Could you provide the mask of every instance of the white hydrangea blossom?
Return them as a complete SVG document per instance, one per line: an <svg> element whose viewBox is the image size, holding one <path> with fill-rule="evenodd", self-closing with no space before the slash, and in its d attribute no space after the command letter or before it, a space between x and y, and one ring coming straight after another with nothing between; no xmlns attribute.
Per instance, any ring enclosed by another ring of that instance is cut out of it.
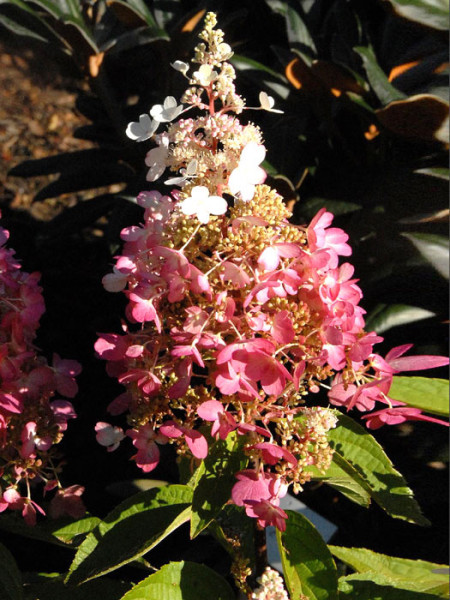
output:
<svg viewBox="0 0 450 600"><path fill-rule="evenodd" d="M155 133L158 127L159 123L155 121L150 118L149 114L141 114L138 122L130 122L126 129L126 135L131 139L138 142L146 141L148 139Z"/></svg>
<svg viewBox="0 0 450 600"><path fill-rule="evenodd" d="M210 193L207 187L203 186L195 186L191 191L191 196L185 199L181 204L181 210L185 215L190 216L195 214L200 223L205 224L209 222L210 215L223 215L227 210L228 206L226 200L219 196L209 196Z"/></svg>

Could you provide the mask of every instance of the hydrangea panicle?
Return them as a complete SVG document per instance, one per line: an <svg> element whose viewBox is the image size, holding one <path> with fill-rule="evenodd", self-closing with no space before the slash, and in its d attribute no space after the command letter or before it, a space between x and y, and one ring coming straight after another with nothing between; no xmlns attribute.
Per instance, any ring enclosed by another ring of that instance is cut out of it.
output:
<svg viewBox="0 0 450 600"><path fill-rule="evenodd" d="M234 86L235 72L228 60L233 52L216 26L216 15L208 13L193 60L196 66L188 77L189 65L177 60L172 66L190 81L179 105L173 98L151 109L150 114L167 126L155 141L159 147L149 151L147 164L159 174L168 169L178 175L167 183L181 187L164 197L157 191L141 192L137 202L145 209L142 225L123 230L124 249L112 273L103 280L108 291L123 291L129 302L125 313L130 324L119 334L102 333L95 347L100 357L108 361L108 372L126 386L126 394L111 403L109 411L113 416L126 414L129 428L126 433L138 451L133 459L147 473L158 465L160 444L175 443L178 453L199 461L207 456L209 444L232 435L240 436L248 465L237 474L230 500L263 526L272 524L284 531L287 515L278 505L290 485L296 493L311 477L311 466L325 472L333 458L327 434L337 423L336 409L314 406L314 394L331 379L330 404L367 412L388 405L387 412L377 410L367 417L369 428L422 415L387 398L393 373L418 366L418 360L403 358L404 347L382 358L372 348L383 339L364 328L364 309L359 305L362 295L351 264L340 260L352 254L346 232L332 225L334 216L323 208L306 228L290 224L291 214L279 194L265 183L266 174L262 166L266 151L259 128L251 123L243 126L237 117L246 107ZM111 451L124 437L122 430L101 422L97 427L98 440ZM262 92L259 107L275 113L273 99ZM180 105L197 109L196 117L184 118ZM443 358L425 358L426 368L446 363ZM202 425L210 430L210 443L199 430Z"/></svg>
<svg viewBox="0 0 450 600"><path fill-rule="evenodd" d="M74 486L64 489L59 480L60 462L57 444L61 441L69 419L77 417L72 404L69 400L60 399L57 395L72 399L76 396L78 388L75 378L81 371L81 366L74 360L62 359L58 354L54 354L51 366L38 352L34 344L40 318L45 311L45 307L37 273L29 274L23 271L12 250L5 246L10 234L0 226L0 467L1 471L0 490L0 512L7 509L20 511L28 525L35 525L37 513L45 514L44 509L31 498L32 487L39 483L45 484L44 492L56 489L56 493L50 503L50 515L57 516L68 514L75 517L83 516L85 510L81 497L84 487Z"/></svg>

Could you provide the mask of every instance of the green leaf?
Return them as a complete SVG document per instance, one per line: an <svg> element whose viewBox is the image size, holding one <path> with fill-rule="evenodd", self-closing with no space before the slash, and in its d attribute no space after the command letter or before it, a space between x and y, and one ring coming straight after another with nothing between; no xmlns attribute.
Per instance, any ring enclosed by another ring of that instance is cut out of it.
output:
<svg viewBox="0 0 450 600"><path fill-rule="evenodd" d="M339 578L339 600L350 600L436 600L436 595L414 591L399 589L395 587L383 585L378 585L376 582L365 580L364 576L356 575L349 575L351 576Z"/></svg>
<svg viewBox="0 0 450 600"><path fill-rule="evenodd" d="M449 4L448 0L388 0L392 6L395 13L399 16L428 27L444 31L448 30L449 20Z"/></svg>
<svg viewBox="0 0 450 600"><path fill-rule="evenodd" d="M322 537L308 519L299 513L287 510L288 516L285 533L277 530L276 534L286 583L290 595L293 600L304 594L311 600L337 600L337 570L330 552Z"/></svg>
<svg viewBox="0 0 450 600"><path fill-rule="evenodd" d="M191 531L191 538L195 537L206 528L211 521L217 516L225 504L230 498L232 486L236 483L235 474L245 466L247 459L242 450L242 436L238 436L235 431L228 435L226 440L218 440L211 446L207 457L201 464L196 473L194 492L192 506Z"/></svg>
<svg viewBox="0 0 450 600"><path fill-rule="evenodd" d="M70 568L66 581L75 584L81 583L110 572L142 556L154 547L182 524L189 520L191 512L192 489L187 486L171 485L139 493L118 505L81 544Z"/></svg>
<svg viewBox="0 0 450 600"><path fill-rule="evenodd" d="M371 497L369 493L365 488L365 484L364 480L356 469L347 461L335 452L330 466L324 474L320 473L315 467L307 469L313 472L313 479L321 481L332 487L354 502L365 507L369 506L371 502Z"/></svg>
<svg viewBox="0 0 450 600"><path fill-rule="evenodd" d="M302 215L305 219L312 219L320 209L325 207L335 215L349 214L356 211L361 210L361 205L351 202L328 199L329 198L313 197L303 202L302 202L300 207Z"/></svg>
<svg viewBox="0 0 450 600"><path fill-rule="evenodd" d="M298 13L290 6L288 2L284 2L279 0L266 0L266 2L273 12L280 14L285 17L287 35L288 41L291 49L295 49L309 66L312 64L313 59L317 57L317 51L312 37L306 25Z"/></svg>
<svg viewBox="0 0 450 600"><path fill-rule="evenodd" d="M432 572L446 566L425 561L400 558L385 555L363 548L348 548L329 545L331 553L358 573L367 574L367 578L380 584L393 586L397 588L437 594L440 597L448 597L449 583L447 575Z"/></svg>
<svg viewBox="0 0 450 600"><path fill-rule="evenodd" d="M108 5L116 14L116 16L127 24L134 23L137 17L138 20L146 24L153 39L164 39L169 40L169 37L165 30L159 26L155 18L150 10L144 0L109 0Z"/></svg>
<svg viewBox="0 0 450 600"><path fill-rule="evenodd" d="M66 524L55 522L51 530L52 535L59 540L65 542L66 544L73 543L78 536L84 535L90 532L98 526L101 521L99 518L90 516L89 517L85 517L76 521L71 520ZM63 520L67 522L67 519Z"/></svg>
<svg viewBox="0 0 450 600"><path fill-rule="evenodd" d="M390 305L382 303L377 305L366 320L366 329L375 331L378 333L382 333L392 328L433 317L436 314L420 307L401 304L392 304Z"/></svg>
<svg viewBox="0 0 450 600"><path fill-rule="evenodd" d="M403 233L402 236L408 239L416 248L424 258L432 264L432 265L444 278L449 279L449 256L448 241L444 236L426 233Z"/></svg>
<svg viewBox="0 0 450 600"><path fill-rule="evenodd" d="M420 409L426 412L445 417L449 417L449 381L444 379L420 377L412 377L394 376L392 384L389 393L389 397L403 402L409 406Z"/></svg>
<svg viewBox="0 0 450 600"><path fill-rule="evenodd" d="M354 50L361 58L370 84L374 92L382 104L382 105L386 105L393 101L405 99L407 96L398 90L389 82L388 78L378 63L374 52L371 47L365 47L359 46L354 48Z"/></svg>
<svg viewBox="0 0 450 600"><path fill-rule="evenodd" d="M48 43L49 39L38 33L33 27L33 23L30 23L28 28L24 22L24 16L26 19L27 15L20 15L16 19L11 16L6 15L0 13L0 23L5 27L11 31L16 35L38 40L38 41ZM0 0L0 6L2 3Z"/></svg>
<svg viewBox="0 0 450 600"><path fill-rule="evenodd" d="M14 559L10 552L4 545L0 543L0 598L3 600L20 600L23 598L22 585L22 578L20 572Z"/></svg>
<svg viewBox="0 0 450 600"><path fill-rule="evenodd" d="M224 578L208 567L192 562L183 561L170 563L161 568L158 572L151 575L138 584L131 590L123 596L122 600L168 600L197 600L201 599L216 600L235 600L235 596L231 588Z"/></svg>
<svg viewBox="0 0 450 600"><path fill-rule="evenodd" d="M414 173L425 175L448 181L450 177L449 176L450 171L448 168L440 167L433 168L425 168L419 169L414 171Z"/></svg>
<svg viewBox="0 0 450 600"><path fill-rule="evenodd" d="M258 90L263 85L281 98L286 99L290 92L286 78L282 75L263 64L257 61L247 57L235 54L234 54L230 61L236 69L245 74L248 79L258 85Z"/></svg>
<svg viewBox="0 0 450 600"><path fill-rule="evenodd" d="M360 476L359 482L364 487L374 500L392 517L405 520L420 525L429 525L429 521L422 515L420 508L413 496L413 493L400 473L396 471L383 449L373 436L351 418L340 413L338 420L338 426L328 433L330 445L336 454L335 460L337 461L341 458L351 464Z"/></svg>

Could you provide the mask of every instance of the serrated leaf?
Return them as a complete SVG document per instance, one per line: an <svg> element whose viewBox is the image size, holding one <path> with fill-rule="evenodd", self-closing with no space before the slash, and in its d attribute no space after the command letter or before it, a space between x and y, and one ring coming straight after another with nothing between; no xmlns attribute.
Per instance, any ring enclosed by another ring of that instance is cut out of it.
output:
<svg viewBox="0 0 450 600"><path fill-rule="evenodd" d="M183 561L168 563L157 572L145 579L123 596L122 600L169 600L198 600L204 598L210 600L234 600L235 596L231 588L224 578L208 567L192 562Z"/></svg>
<svg viewBox="0 0 450 600"><path fill-rule="evenodd" d="M363 548L348 548L329 545L329 549L333 555L346 564L359 574L367 574L367 579L380 584L393 586L397 588L437 594L438 597L448 597L449 582L447 574L437 574L433 571L446 566L425 561L400 558L385 555Z"/></svg>
<svg viewBox="0 0 450 600"><path fill-rule="evenodd" d="M309 468L313 473L313 480L322 481L335 489L354 502L365 507L370 506L371 498L369 493L365 488L365 483L358 471L347 461L343 457L336 453L334 453L332 462L325 473L321 473L315 468Z"/></svg>
<svg viewBox="0 0 450 600"><path fill-rule="evenodd" d="M396 470L380 445L371 434L348 416L340 414L338 418L338 426L330 431L328 435L330 445L337 455L336 460L340 457L352 465L361 477L360 481L376 503L392 517L405 520L420 525L429 525L429 521L422 515L420 508L413 496L413 492L408 486L402 475Z"/></svg>
<svg viewBox="0 0 450 600"><path fill-rule="evenodd" d="M420 377L412 377L394 376L389 392L389 397L403 402L409 406L420 409L426 412L445 417L449 417L449 381L444 379Z"/></svg>
<svg viewBox="0 0 450 600"><path fill-rule="evenodd" d="M51 531L53 536L66 543L73 542L74 538L88 533L97 527L101 521L98 517L88 516L75 521L71 521L66 524L55 524Z"/></svg>
<svg viewBox="0 0 450 600"><path fill-rule="evenodd" d="M285 533L277 530L276 535L286 583L291 598L296 599L302 594L306 595L310 600L337 600L338 595L337 588L337 571L331 554L322 537L309 520L300 513L287 510L288 516Z"/></svg>
<svg viewBox="0 0 450 600"><path fill-rule="evenodd" d="M398 90L389 82L388 78L378 63L377 59L373 50L371 47L358 46L354 48L354 51L361 57L365 71L372 89L382 104L382 105L386 105L393 101L405 99L407 96Z"/></svg>
<svg viewBox="0 0 450 600"><path fill-rule="evenodd" d="M0 598L3 600L22 600L23 596L22 587L22 579L21 574L12 555L4 545L0 543Z"/></svg>
<svg viewBox="0 0 450 600"><path fill-rule="evenodd" d="M393 8L395 13L399 16L428 27L444 31L448 30L449 20L449 4L448 0L388 0Z"/></svg>
<svg viewBox="0 0 450 600"><path fill-rule="evenodd" d="M197 537L220 512L224 505L230 498L232 486L236 483L235 474L245 466L247 459L242 450L242 436L238 436L235 432L231 432L225 440L217 440L210 448L208 455L198 468L196 475L192 506L191 531L191 538Z"/></svg>
<svg viewBox="0 0 450 600"><path fill-rule="evenodd" d="M392 328L433 317L436 314L420 307L401 304L378 304L366 320L366 329L369 331L373 330L378 333L382 333Z"/></svg>
<svg viewBox="0 0 450 600"><path fill-rule="evenodd" d="M137 494L118 505L81 544L70 568L66 581L72 584L78 584L110 572L142 556L190 518L191 513L192 489L187 486L171 485L160 488L153 489Z"/></svg>
<svg viewBox="0 0 450 600"><path fill-rule="evenodd" d="M408 239L416 248L420 253L444 278L449 279L449 255L448 240L443 236L425 233L403 233L402 236Z"/></svg>
<svg viewBox="0 0 450 600"><path fill-rule="evenodd" d="M364 580L364 576L358 575L352 575L339 578L339 599L358 600L436 600L436 595L414 591L399 589L395 587L384 585L380 585L373 581Z"/></svg>

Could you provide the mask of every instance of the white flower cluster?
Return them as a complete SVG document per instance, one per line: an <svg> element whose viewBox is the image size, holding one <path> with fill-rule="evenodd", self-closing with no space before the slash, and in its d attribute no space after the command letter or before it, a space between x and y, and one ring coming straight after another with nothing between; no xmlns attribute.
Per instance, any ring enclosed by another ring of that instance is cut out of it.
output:
<svg viewBox="0 0 450 600"><path fill-rule="evenodd" d="M259 586L252 594L252 600L290 600L284 585L283 579L279 573L267 566L262 576L258 580Z"/></svg>

